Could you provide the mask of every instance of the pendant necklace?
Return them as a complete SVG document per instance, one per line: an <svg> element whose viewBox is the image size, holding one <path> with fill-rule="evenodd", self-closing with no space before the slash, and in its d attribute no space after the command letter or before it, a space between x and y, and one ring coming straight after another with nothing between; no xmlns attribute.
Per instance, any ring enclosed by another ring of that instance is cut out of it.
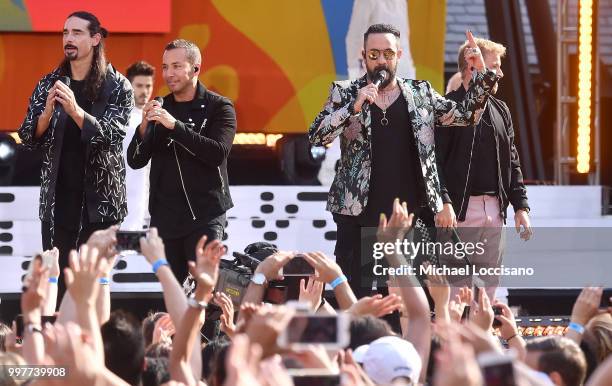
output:
<svg viewBox="0 0 612 386"><path fill-rule="evenodd" d="M396 86L394 89L387 92L382 92L380 93L381 99L386 99L386 101L380 101L382 102L386 102L385 104L385 108L381 108L383 115L383 116L380 121L380 122L382 126L388 126L389 122L388 118L386 116L386 112L387 110L396 99L399 95L399 87Z"/></svg>

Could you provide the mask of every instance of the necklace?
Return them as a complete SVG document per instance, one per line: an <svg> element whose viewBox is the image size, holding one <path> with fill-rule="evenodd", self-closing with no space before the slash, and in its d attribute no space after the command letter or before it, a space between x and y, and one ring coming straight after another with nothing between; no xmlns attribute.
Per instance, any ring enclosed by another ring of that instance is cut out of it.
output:
<svg viewBox="0 0 612 386"><path fill-rule="evenodd" d="M376 102L377 106L382 109L383 116L380 121L382 126L388 126L389 122L388 118L386 116L386 112L389 107L393 104L400 94L401 91L399 87L396 86L394 89L387 91L382 91L378 94Z"/></svg>

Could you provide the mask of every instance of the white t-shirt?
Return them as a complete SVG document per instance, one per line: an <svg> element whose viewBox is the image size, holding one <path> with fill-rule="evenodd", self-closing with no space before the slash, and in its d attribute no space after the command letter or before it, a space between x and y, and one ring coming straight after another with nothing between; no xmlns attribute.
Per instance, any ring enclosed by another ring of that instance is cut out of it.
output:
<svg viewBox="0 0 612 386"><path fill-rule="evenodd" d="M148 211L149 187L149 180L150 162L143 168L135 170L131 168L127 165L127 149L138 127L142 120L142 109L135 106L131 112L129 123L126 129L126 135L123 141L123 154L126 165L126 187L128 210L128 214L121 225L121 230L129 230L138 231L149 225L150 215Z"/></svg>

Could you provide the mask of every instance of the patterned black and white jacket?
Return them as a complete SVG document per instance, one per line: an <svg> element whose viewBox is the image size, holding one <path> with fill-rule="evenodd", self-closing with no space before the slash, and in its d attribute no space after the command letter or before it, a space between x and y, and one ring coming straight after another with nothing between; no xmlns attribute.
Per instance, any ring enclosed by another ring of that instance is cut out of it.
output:
<svg viewBox="0 0 612 386"><path fill-rule="evenodd" d="M328 197L327 210L334 213L353 216L358 216L367 205L371 167L371 116L369 106L365 105L359 114L352 114L351 109L359 90L368 83L364 75L361 79L333 82L327 102L310 127L309 132L310 142L314 145L327 145L340 135L341 160ZM498 81L495 72L488 70L474 76L471 86L462 102L458 103L445 98L436 92L428 81L398 79L398 84L407 103L412 130L417 144L426 193L427 204L434 214L442 210L443 201L437 170L434 141L434 127L438 124L449 126L467 126L479 121L491 88ZM402 172L402 165L398 166L397 174Z"/></svg>
<svg viewBox="0 0 612 386"><path fill-rule="evenodd" d="M122 141L125 135L125 127L128 123L131 110L134 105L133 92L130 82L108 63L105 81L100 96L92 105L91 114L86 112L80 140L85 148L85 176L84 186L86 207L90 222L119 222L127 215L125 180L125 165L122 153ZM43 112L48 92L59 78L59 70L57 69L42 78L38 83L30 99L26 116L18 132L24 146L31 149L37 149L43 152L41 180L39 216L41 220L53 223L55 200L55 192L65 125L68 115L62 110L56 122L53 118L49 127L39 139L34 136L39 116Z"/></svg>

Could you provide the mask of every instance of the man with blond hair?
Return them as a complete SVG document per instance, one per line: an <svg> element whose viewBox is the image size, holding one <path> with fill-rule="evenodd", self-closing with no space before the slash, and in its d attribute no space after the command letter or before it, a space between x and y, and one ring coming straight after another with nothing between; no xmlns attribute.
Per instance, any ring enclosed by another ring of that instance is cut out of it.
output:
<svg viewBox="0 0 612 386"><path fill-rule="evenodd" d="M512 204L515 214L514 219L517 232L521 232L521 238L528 240L531 235L531 228L526 190L523 180L518 153L514 143L514 130L508 106L502 101L494 97L498 88L498 82L490 91L490 95L480 120L476 125L458 128L440 127L435 131L436 155L443 193L448 193L457 217L458 232L463 241L484 242L484 252L470 257L470 261L478 268L492 268L501 266L504 240L502 231L506 218L507 205ZM503 77L501 66L501 58L505 56L506 48L502 45L486 39L474 39L482 52L486 68L495 69L498 76ZM460 101L464 97L471 78L471 70L464 58L467 43L460 47L458 57L458 68L462 78L462 86L446 95L449 100ZM499 282L499 277L483 277L489 298L493 299ZM463 285L472 285L471 277L451 278L455 293Z"/></svg>

